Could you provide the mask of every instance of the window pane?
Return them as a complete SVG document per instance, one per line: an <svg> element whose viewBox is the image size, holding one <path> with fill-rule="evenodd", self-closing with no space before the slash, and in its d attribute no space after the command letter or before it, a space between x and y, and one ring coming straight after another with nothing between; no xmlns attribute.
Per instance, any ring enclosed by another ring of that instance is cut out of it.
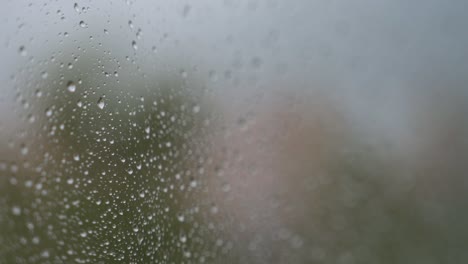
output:
<svg viewBox="0 0 468 264"><path fill-rule="evenodd" d="M468 236L466 207L468 142L467 38L465 33L467 4L463 1L306 1L249 0L199 1L5 1L0 10L1 59L0 78L0 263L466 263Z"/></svg>

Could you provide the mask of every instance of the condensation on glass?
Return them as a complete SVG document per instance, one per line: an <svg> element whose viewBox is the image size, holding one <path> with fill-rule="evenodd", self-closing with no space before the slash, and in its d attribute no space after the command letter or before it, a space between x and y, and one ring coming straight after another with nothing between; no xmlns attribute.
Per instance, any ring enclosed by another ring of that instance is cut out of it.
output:
<svg viewBox="0 0 468 264"><path fill-rule="evenodd" d="M468 259L467 199L468 111L468 39L465 1L309 1L305 0L143 1L3 1L0 10L0 82L0 263L415 263L465 263Z"/></svg>

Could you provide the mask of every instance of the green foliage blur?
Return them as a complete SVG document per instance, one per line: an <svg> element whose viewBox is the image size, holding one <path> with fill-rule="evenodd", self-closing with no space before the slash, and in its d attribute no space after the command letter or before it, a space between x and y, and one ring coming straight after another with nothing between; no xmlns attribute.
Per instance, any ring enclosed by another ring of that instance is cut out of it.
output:
<svg viewBox="0 0 468 264"><path fill-rule="evenodd" d="M23 148L27 148L27 155L12 158L3 164L0 182L0 263L184 263L193 259L210 259L215 252L206 249L208 240L207 229L197 222L197 214L200 209L195 206L194 196L198 191L196 183L199 176L195 169L199 159L204 153L193 146L203 140L202 127L203 113L198 111L199 105L193 91L185 89L180 74L134 78L120 78L117 73L110 74L95 70L97 54L81 55L71 70L49 67L45 81L37 77L29 81L39 84L32 89L22 88L19 93L32 102L25 117L25 124L34 117L36 122L25 129L27 134ZM67 88L74 84L73 91Z"/></svg>

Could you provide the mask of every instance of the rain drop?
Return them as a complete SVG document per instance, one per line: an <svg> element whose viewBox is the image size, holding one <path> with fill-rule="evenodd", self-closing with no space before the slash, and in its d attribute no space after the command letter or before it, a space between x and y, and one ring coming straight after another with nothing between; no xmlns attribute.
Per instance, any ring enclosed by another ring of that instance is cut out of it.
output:
<svg viewBox="0 0 468 264"><path fill-rule="evenodd" d="M197 187L197 181L196 180L192 180L190 183L190 187L194 188Z"/></svg>
<svg viewBox="0 0 468 264"><path fill-rule="evenodd" d="M35 236L37 237L33 237L31 241L32 241L32 243L37 245L37 243L38 245L40 241L39 237Z"/></svg>
<svg viewBox="0 0 468 264"><path fill-rule="evenodd" d="M21 154L23 155L27 155L28 151L29 152L28 148L24 145L21 147Z"/></svg>
<svg viewBox="0 0 468 264"><path fill-rule="evenodd" d="M180 222L184 222L185 218L184 215L181 214L177 216L178 221Z"/></svg>
<svg viewBox="0 0 468 264"><path fill-rule="evenodd" d="M80 13L80 9L77 3L74 3L74 8L76 12Z"/></svg>
<svg viewBox="0 0 468 264"><path fill-rule="evenodd" d="M22 57L23 55L23 57L27 55L27 52L24 46L20 46L19 48L19 52Z"/></svg>
<svg viewBox="0 0 468 264"><path fill-rule="evenodd" d="M12 209L13 216L14 215L19 216L21 213L21 208L17 206L13 206Z"/></svg>
<svg viewBox="0 0 468 264"><path fill-rule="evenodd" d="M104 101L102 97L100 97L97 103L97 105L100 109L104 109L105 105Z"/></svg>
<svg viewBox="0 0 468 264"><path fill-rule="evenodd" d="M76 90L76 84L75 86L74 82L70 81L67 83L67 90L70 92L75 92Z"/></svg>
<svg viewBox="0 0 468 264"><path fill-rule="evenodd" d="M213 214L217 214L219 210L217 206L213 205L210 210L211 213Z"/></svg>
<svg viewBox="0 0 468 264"><path fill-rule="evenodd" d="M195 105L192 109L193 113L197 113L200 112L200 106L199 105Z"/></svg>

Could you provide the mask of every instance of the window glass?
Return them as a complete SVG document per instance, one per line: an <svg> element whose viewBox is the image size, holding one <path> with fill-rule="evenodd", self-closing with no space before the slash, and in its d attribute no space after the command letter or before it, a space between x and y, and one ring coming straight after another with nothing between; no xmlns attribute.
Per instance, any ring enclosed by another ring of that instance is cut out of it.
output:
<svg viewBox="0 0 468 264"><path fill-rule="evenodd" d="M0 11L0 83L0 263L454 263L465 263L468 259L467 199L468 111L468 39L465 1L325 1L315 0L133 1L39 1L3 1Z"/></svg>

